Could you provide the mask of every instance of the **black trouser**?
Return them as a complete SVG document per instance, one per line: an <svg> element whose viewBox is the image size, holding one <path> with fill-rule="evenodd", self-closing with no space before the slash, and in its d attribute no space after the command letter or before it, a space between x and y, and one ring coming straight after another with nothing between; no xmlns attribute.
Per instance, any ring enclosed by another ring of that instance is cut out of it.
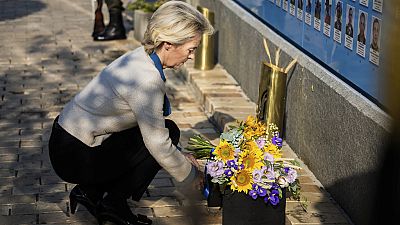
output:
<svg viewBox="0 0 400 225"><path fill-rule="evenodd" d="M120 12L124 10L122 1L120 0L105 0L107 7L109 11L118 11Z"/></svg>
<svg viewBox="0 0 400 225"><path fill-rule="evenodd" d="M114 133L100 145L95 147L89 147L67 132L59 125L56 118L53 126L49 142L49 152L51 163L55 171L60 178L67 182L79 184L89 189L105 192L118 194L126 198L132 197L136 202L140 199L155 176L161 168L160 166L151 155L145 146L143 140L139 127L135 127L121 132ZM164 124L169 130L170 137L174 145L178 145L180 134L180 130L173 121L166 119Z"/></svg>

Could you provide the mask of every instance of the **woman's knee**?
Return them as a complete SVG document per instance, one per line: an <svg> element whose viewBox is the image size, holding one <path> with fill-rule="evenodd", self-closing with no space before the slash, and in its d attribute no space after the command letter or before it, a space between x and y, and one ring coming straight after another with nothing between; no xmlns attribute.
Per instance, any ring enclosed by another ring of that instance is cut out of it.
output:
<svg viewBox="0 0 400 225"><path fill-rule="evenodd" d="M169 132L169 135L171 139L173 144L176 145L179 143L180 135L180 130L179 128L174 121L167 119L165 121L165 127L168 128Z"/></svg>

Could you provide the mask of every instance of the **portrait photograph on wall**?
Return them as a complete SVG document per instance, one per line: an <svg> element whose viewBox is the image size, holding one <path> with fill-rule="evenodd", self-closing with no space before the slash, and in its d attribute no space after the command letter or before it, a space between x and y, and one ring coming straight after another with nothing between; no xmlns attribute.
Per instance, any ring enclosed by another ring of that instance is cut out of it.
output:
<svg viewBox="0 0 400 225"><path fill-rule="evenodd" d="M369 60L374 64L379 66L379 61L380 41L380 32L381 22L379 18L372 16L372 20L371 24L372 28L371 27L370 44L370 49Z"/></svg>
<svg viewBox="0 0 400 225"><path fill-rule="evenodd" d="M282 8L286 11L288 11L288 0L283 0L283 3Z"/></svg>
<svg viewBox="0 0 400 225"><path fill-rule="evenodd" d="M345 37L345 47L351 50L353 50L354 26L354 21L353 17L355 10L355 9L353 6L349 5L347 5L346 14L346 18Z"/></svg>
<svg viewBox="0 0 400 225"><path fill-rule="evenodd" d="M314 14L314 28L319 31L321 31L321 11L322 9L321 0L316 0Z"/></svg>
<svg viewBox="0 0 400 225"><path fill-rule="evenodd" d="M309 25L310 26L311 26L312 20L312 1L310 0L306 0L305 16L305 23Z"/></svg>
<svg viewBox="0 0 400 225"><path fill-rule="evenodd" d="M343 4L342 1L338 0L337 0L335 10L335 14L334 31L334 40L339 43L341 43L342 35L342 15L343 7L342 9Z"/></svg>
<svg viewBox="0 0 400 225"><path fill-rule="evenodd" d="M282 0L276 0L276 4L279 8L280 6L281 8Z"/></svg>
<svg viewBox="0 0 400 225"><path fill-rule="evenodd" d="M358 24L357 43L357 54L363 57L365 57L365 53L366 49L365 45L366 45L367 24L367 20L368 14L365 12L361 10L359 12L358 20Z"/></svg>
<svg viewBox="0 0 400 225"><path fill-rule="evenodd" d="M326 36L330 37L331 29L331 16L332 0L326 0L324 6L324 14L325 12L324 21L324 27L323 32Z"/></svg>
<svg viewBox="0 0 400 225"><path fill-rule="evenodd" d="M297 18L302 21L303 19L303 0L296 0L298 1L297 4Z"/></svg>
<svg viewBox="0 0 400 225"><path fill-rule="evenodd" d="M295 16L296 1L294 0L290 0L290 2L289 11L291 15Z"/></svg>

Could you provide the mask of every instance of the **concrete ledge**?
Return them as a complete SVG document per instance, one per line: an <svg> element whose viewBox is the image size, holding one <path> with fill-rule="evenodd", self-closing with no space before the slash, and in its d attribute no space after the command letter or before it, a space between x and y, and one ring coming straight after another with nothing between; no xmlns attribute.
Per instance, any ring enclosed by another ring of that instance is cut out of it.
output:
<svg viewBox="0 0 400 225"><path fill-rule="evenodd" d="M229 124L238 120L244 120L249 115L255 115L256 111L256 104L250 100L242 90L234 78L230 75L222 67L218 65L212 70L204 71L198 70L193 68L193 62L190 62L177 73L191 86L195 96L203 106L204 111L220 132L226 129Z"/></svg>

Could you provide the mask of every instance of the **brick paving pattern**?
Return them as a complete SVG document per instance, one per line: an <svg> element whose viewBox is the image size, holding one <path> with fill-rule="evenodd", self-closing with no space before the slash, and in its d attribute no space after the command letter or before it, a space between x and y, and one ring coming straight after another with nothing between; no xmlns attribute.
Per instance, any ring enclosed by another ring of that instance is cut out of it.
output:
<svg viewBox="0 0 400 225"><path fill-rule="evenodd" d="M49 162L47 144L53 119L57 116L64 105L107 64L125 52L139 46L130 29L128 40L105 42L93 42L90 36L93 24L91 2L86 0L0 0L0 81L0 135L0 225L31 224L96 224L96 220L81 206L75 215L70 214L68 194L74 185L60 180L53 170ZM186 69L174 74L168 72L168 89L173 108L172 119L176 121L181 129L181 145L186 147L189 137L197 133L201 134L217 142L220 130L235 119L242 119L249 114L254 114L255 104L248 100L236 82L220 66L206 74L192 69L192 65L188 64ZM156 225L170 225L221 224L221 214L219 210L209 211L200 195L189 195L183 190L178 189L172 178L165 171L161 170L140 202L129 201L135 211L151 217ZM288 201L287 212L287 224L349 224L342 213L308 170L304 170L301 177L306 195L311 203L308 212L304 212L296 202ZM288 154L291 154L290 148L286 146ZM128 19L125 27L131 26Z"/></svg>

